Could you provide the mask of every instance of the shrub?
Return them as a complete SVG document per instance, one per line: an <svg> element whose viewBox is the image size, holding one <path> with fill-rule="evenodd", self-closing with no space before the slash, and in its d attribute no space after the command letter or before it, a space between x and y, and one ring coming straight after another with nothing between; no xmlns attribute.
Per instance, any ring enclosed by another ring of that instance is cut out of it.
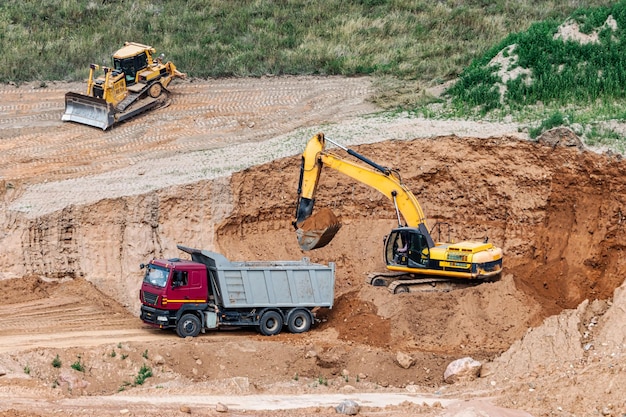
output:
<svg viewBox="0 0 626 417"><path fill-rule="evenodd" d="M77 371L81 372L85 372L85 370L84 366L81 362L81 359L80 354L77 359L73 364L72 362L71 368Z"/></svg>
<svg viewBox="0 0 626 417"><path fill-rule="evenodd" d="M142 385L145 381L148 378L152 376L152 369L144 364L140 369L138 374L136 378L135 379L135 385Z"/></svg>
<svg viewBox="0 0 626 417"><path fill-rule="evenodd" d="M55 368L60 368L62 364L61 360L60 359L58 353L55 358L54 358L52 362L52 366Z"/></svg>

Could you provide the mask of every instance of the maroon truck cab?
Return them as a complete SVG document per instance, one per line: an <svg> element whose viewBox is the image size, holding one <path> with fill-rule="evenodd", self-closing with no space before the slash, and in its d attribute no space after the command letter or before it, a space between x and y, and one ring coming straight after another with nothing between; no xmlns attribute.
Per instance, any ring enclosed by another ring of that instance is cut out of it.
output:
<svg viewBox="0 0 626 417"><path fill-rule="evenodd" d="M206 266L192 261L176 259L165 260L155 259L145 266L146 270L140 292L140 299L142 303L140 318L146 323L161 328L175 328L178 320L185 311L191 310L195 311L207 309L210 292Z"/></svg>

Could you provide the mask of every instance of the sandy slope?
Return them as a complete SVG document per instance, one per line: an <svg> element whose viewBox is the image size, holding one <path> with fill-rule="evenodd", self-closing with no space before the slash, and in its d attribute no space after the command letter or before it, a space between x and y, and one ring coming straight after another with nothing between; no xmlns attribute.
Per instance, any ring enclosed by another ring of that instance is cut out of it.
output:
<svg viewBox="0 0 626 417"><path fill-rule="evenodd" d="M302 411L285 411L286 415L335 414L325 395L353 395L364 404L363 415L515 415L491 405L496 403L538 415L621 415L626 409L619 387L623 386L623 297L612 296L624 277L622 208L626 202L626 185L622 160L580 150L531 144L515 125L426 120L375 115L366 100L371 88L368 79L293 77L248 80L192 81L175 86L171 105L105 132L59 121L64 92L81 86L58 84L44 88L4 86L0 91L0 170L2 189L0 276L5 278L6 301L0 308L4 320L0 330L0 409L3 416L94 415L167 415L189 406L193 415L214 415L216 401L226 401L240 414L248 400L276 402L274 395L302 403ZM335 307L319 314L324 321L305 335L282 334L269 339L247 330L207 334L190 341L143 327L136 317L140 276L137 265L152 256L179 256L176 243L218 250L232 259L296 259L310 255L314 261L338 263ZM297 156L312 133L319 131L381 163L401 169L402 177L419 198L430 220L453 223L454 239L488 236L506 251L506 272L501 281L455 292L394 295L363 284L365 273L384 268L380 260L381 240L395 221L391 204L374 191L330 172L324 174L317 203L333 208L345 224L331 245L312 254L299 251L290 224L293 216L299 160ZM468 355L485 362L482 379L446 386L442 373L451 360ZM411 397L382 411L380 403L366 404L368 391ZM143 385L132 384L142 365L150 366L154 375ZM416 364L405 370L395 361L398 351L412 356ZM86 367L81 373L70 366L78 361ZM264 395L238 399L232 395ZM57 356L63 365L50 365Z"/></svg>

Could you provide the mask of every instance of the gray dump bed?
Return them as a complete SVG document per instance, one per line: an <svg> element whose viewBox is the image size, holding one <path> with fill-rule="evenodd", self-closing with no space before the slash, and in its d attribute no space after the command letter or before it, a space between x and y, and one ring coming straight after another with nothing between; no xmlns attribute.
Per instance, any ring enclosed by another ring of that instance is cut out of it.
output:
<svg viewBox="0 0 626 417"><path fill-rule="evenodd" d="M334 298L335 264L330 262L328 266L309 262L306 257L299 261L275 261L231 262L222 255L211 251L190 248L179 245L179 249L190 254L193 261L206 265L212 275L215 279L222 299L223 306L227 308L246 308L274 306L279 307L332 307Z"/></svg>

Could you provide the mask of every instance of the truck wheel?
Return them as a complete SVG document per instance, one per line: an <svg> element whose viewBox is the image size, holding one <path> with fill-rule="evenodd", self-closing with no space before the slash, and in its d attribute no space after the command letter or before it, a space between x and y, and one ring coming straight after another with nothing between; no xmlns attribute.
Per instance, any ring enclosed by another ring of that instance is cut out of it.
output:
<svg viewBox="0 0 626 417"><path fill-rule="evenodd" d="M288 317L288 328L291 333L302 333L306 332L310 329L312 322L310 313L306 310L302 309L296 309L291 312Z"/></svg>
<svg viewBox="0 0 626 417"><path fill-rule="evenodd" d="M149 95L153 98L157 98L161 95L162 91L162 85L158 82L156 82L150 87L148 91Z"/></svg>
<svg viewBox="0 0 626 417"><path fill-rule="evenodd" d="M278 334L281 332L283 324L283 320L281 315L275 311L267 311L262 315L259 326L260 331L263 335L270 336Z"/></svg>
<svg viewBox="0 0 626 417"><path fill-rule="evenodd" d="M180 319L177 324L176 329L178 336L184 338L189 336L194 337L200 333L201 327L200 319L196 315L192 314L184 314Z"/></svg>

